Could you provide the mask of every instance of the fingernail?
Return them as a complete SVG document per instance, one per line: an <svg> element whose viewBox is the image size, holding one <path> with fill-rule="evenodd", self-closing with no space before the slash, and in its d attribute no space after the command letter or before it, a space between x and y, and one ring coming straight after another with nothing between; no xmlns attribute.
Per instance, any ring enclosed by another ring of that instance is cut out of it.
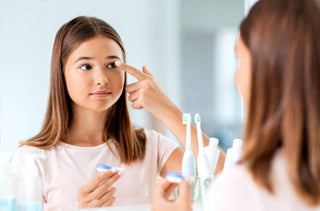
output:
<svg viewBox="0 0 320 211"><path fill-rule="evenodd" d="M117 66L121 66L121 62L117 60L116 62L115 60L115 65Z"/></svg>
<svg viewBox="0 0 320 211"><path fill-rule="evenodd" d="M188 182L186 183L191 183L191 179L190 176L185 176L184 179L184 181Z"/></svg>
<svg viewBox="0 0 320 211"><path fill-rule="evenodd" d="M119 174L120 177L123 173L123 170L119 170L118 174Z"/></svg>
<svg viewBox="0 0 320 211"><path fill-rule="evenodd" d="M119 170L116 168L112 168L111 171L113 173L117 172Z"/></svg>

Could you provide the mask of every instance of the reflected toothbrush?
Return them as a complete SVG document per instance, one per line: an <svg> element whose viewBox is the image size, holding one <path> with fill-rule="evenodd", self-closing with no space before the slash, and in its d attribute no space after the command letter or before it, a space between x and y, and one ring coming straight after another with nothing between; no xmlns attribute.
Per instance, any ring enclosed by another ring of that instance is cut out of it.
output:
<svg viewBox="0 0 320 211"><path fill-rule="evenodd" d="M209 178L210 176L210 170L209 172L210 167L208 159L204 150L204 147L202 133L200 123L201 125L201 119L199 113L195 114L195 121L197 128L197 134L199 150L197 158L197 165L199 177L205 178Z"/></svg>
<svg viewBox="0 0 320 211"><path fill-rule="evenodd" d="M191 144L191 133L190 129L191 121L191 115L187 113L186 115L184 112L183 117L183 124L186 124L186 147L183 158L182 167L182 174L184 177L189 176L194 177L196 174L196 168L195 159L192 151Z"/></svg>

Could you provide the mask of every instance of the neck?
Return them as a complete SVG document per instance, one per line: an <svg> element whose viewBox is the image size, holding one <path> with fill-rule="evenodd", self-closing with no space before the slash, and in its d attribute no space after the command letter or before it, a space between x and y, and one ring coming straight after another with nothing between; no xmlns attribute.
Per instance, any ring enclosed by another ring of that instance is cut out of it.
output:
<svg viewBox="0 0 320 211"><path fill-rule="evenodd" d="M104 137L104 131L107 113L107 111L102 111L100 112L96 111L92 111L77 107L73 106L72 112L72 117L71 122L69 126L69 134L65 137L63 141L69 144L80 146L96 146L105 142Z"/></svg>

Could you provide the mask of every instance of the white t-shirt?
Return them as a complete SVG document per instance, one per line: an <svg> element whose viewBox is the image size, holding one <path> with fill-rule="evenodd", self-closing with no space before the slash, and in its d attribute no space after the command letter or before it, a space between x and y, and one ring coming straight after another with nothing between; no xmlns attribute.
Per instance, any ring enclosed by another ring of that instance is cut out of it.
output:
<svg viewBox="0 0 320 211"><path fill-rule="evenodd" d="M205 204L205 211L307 211L320 210L320 206L313 208L308 207L297 195L292 186L286 169L286 162L282 151L280 149L276 154L272 162L272 172L271 176L272 180L272 184L275 192L273 196L266 190L258 186L253 180L251 175L244 165L237 165L229 170L228 172L222 173L217 178L210 188L209 190L208 197Z"/></svg>
<svg viewBox="0 0 320 211"><path fill-rule="evenodd" d="M13 159L12 164L13 168L21 174L18 167L23 165L23 154L27 153L29 154L33 153L46 155L44 159L39 155L35 160L43 185L43 210L71 210L77 208L77 200L78 190L90 180L98 173L96 169L96 164L104 164L116 167L124 167L124 173L114 186L117 190L115 194L116 200L114 205L121 205L149 203L151 194L156 182L156 177L160 172L164 166L167 160L178 145L169 139L154 131L148 130L144 130L146 135L146 150L144 159L139 160L128 166L121 164L119 158L113 155L106 143L92 147L82 147L71 145L61 142L54 146L45 150L27 146L23 146L18 149Z"/></svg>

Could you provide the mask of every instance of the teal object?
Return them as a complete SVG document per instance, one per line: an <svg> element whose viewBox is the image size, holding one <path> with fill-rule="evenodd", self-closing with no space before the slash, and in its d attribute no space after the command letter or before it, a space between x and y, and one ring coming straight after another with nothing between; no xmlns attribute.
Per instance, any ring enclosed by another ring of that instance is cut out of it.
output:
<svg viewBox="0 0 320 211"><path fill-rule="evenodd" d="M16 211L17 209L16 199L14 198L1 198L0 201L0 210L3 211L1 210L6 211Z"/></svg>
<svg viewBox="0 0 320 211"><path fill-rule="evenodd" d="M40 202L19 202L18 205L18 211L42 211L42 206Z"/></svg>
<svg viewBox="0 0 320 211"><path fill-rule="evenodd" d="M194 198L195 183L196 171L196 164L195 159L191 150L186 150L183 157L182 168L182 174L184 177L189 176L192 182L191 185L191 198Z"/></svg>

